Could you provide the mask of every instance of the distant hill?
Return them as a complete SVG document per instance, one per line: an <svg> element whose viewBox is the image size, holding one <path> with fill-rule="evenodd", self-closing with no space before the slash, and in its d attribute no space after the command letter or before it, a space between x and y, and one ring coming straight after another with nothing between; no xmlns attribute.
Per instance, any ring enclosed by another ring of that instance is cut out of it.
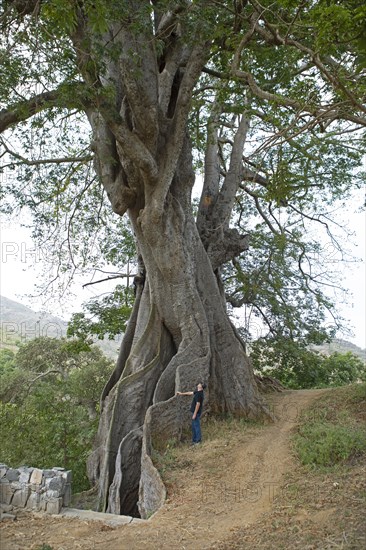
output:
<svg viewBox="0 0 366 550"><path fill-rule="evenodd" d="M321 345L315 346L316 345L310 346L310 349L317 351L326 355L330 355L335 352L344 353L350 352L359 357L362 361L366 363L366 350L359 347L354 344L342 339L335 339L328 344L325 343Z"/></svg>
<svg viewBox="0 0 366 550"><path fill-rule="evenodd" d="M20 303L2 296L0 296L0 307L1 333L0 348L6 348L15 349L18 344L26 342L37 337L44 336L55 338L59 338L66 336L67 322L60 318L45 312L37 312L26 306ZM96 340L95 342L108 357L115 358L118 356L119 341L104 339L106 340Z"/></svg>
<svg viewBox="0 0 366 550"><path fill-rule="evenodd" d="M0 348L5 348L16 349L17 344L26 342L36 337L45 336L60 338L66 335L67 326L67 322L60 318L44 312L37 312L26 306L20 303L2 296L0 296L0 307L1 333ZM311 349L327 355L337 352L344 353L350 351L366 363L366 350L359 347L347 341L340 339L335 339L331 343L318 346L311 346ZM105 339L95 341L105 354L113 359L117 358L120 340L111 340Z"/></svg>

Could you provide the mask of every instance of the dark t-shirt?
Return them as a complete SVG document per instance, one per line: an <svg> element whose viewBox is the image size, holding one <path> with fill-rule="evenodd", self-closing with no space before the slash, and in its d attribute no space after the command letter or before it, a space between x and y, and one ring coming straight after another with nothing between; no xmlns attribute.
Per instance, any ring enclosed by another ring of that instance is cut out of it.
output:
<svg viewBox="0 0 366 550"><path fill-rule="evenodd" d="M204 394L203 390L199 391L198 390L194 391L194 394L190 410L193 414L195 412L195 408L198 401L200 404L200 406L198 410L198 414L200 415L202 411L203 404L204 398Z"/></svg>

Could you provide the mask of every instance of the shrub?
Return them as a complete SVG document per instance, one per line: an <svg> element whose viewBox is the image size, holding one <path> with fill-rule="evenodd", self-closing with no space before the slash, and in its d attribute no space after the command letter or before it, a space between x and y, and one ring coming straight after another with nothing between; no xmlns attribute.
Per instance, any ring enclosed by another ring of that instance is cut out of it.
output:
<svg viewBox="0 0 366 550"><path fill-rule="evenodd" d="M353 456L366 452L366 434L363 424L363 414L365 410L366 384L355 384L330 391L318 401L308 410L303 413L302 420L297 434L294 438L294 445L303 464L318 467L330 467L348 460Z"/></svg>
<svg viewBox="0 0 366 550"><path fill-rule="evenodd" d="M344 462L357 452L362 452L366 451L366 434L360 429L355 427L338 425L328 422L315 422L303 425L300 429L299 433L295 438L295 447L303 464L329 467L341 462Z"/></svg>

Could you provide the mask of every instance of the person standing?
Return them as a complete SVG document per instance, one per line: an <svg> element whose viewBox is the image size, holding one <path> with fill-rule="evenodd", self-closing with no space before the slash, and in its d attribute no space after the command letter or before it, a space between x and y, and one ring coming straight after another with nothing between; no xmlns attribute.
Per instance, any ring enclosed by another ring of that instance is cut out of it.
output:
<svg viewBox="0 0 366 550"><path fill-rule="evenodd" d="M192 414L192 445L195 445L201 443L201 431L200 420L202 412L203 407L204 395L204 390L207 386L201 382L197 382L197 388L195 391L185 392L177 392L177 395L189 396L193 396L190 410Z"/></svg>

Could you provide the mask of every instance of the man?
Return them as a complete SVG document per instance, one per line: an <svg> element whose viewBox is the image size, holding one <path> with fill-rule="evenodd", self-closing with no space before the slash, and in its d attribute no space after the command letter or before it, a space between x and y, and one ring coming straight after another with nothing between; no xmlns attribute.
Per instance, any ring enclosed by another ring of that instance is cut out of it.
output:
<svg viewBox="0 0 366 550"><path fill-rule="evenodd" d="M192 445L195 445L201 443L201 434L200 419L202 412L204 397L204 390L207 386L201 382L197 382L197 390L188 392L177 392L177 395L189 396L193 396L193 398L190 410L192 414Z"/></svg>

